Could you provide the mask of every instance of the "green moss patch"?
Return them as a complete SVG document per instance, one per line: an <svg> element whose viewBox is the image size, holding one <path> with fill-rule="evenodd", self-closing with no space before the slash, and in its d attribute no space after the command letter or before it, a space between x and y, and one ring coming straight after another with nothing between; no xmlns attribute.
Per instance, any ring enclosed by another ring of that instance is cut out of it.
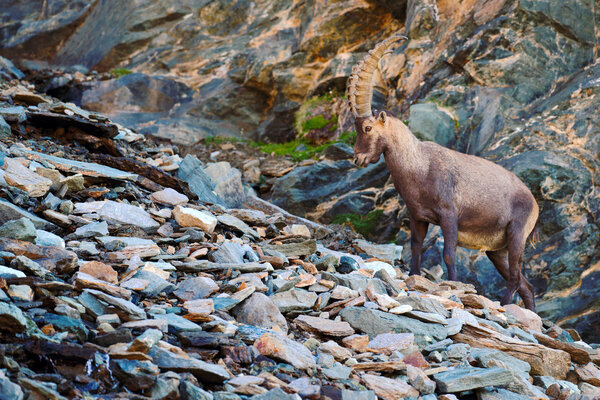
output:
<svg viewBox="0 0 600 400"><path fill-rule="evenodd" d="M313 144L304 138L297 138L292 141L284 143L269 143L249 141L248 139L233 137L211 136L204 139L204 143L208 145L218 145L224 143L246 143L264 153L290 157L293 160L298 162L307 159L314 158L321 154L324 150L332 144L340 142L353 146L356 139L356 132L344 132L335 142L318 145ZM300 146L302 146L302 150L295 151Z"/></svg>
<svg viewBox="0 0 600 400"><path fill-rule="evenodd" d="M368 238L372 236L383 214L383 210L373 210L366 215L352 214L341 214L335 217L331 223L336 224L351 226L356 232L361 234L365 237Z"/></svg>
<svg viewBox="0 0 600 400"><path fill-rule="evenodd" d="M134 72L130 70L125 68L116 68L111 71L111 74L116 78L118 79L122 77L130 74Z"/></svg>

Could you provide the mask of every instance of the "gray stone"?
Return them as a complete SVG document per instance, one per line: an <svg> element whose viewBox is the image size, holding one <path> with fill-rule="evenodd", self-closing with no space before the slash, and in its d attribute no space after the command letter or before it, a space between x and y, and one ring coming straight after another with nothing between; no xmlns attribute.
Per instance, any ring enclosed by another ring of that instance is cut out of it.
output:
<svg viewBox="0 0 600 400"><path fill-rule="evenodd" d="M422 395L433 394L436 388L436 383L431 380L423 371L422 369L413 366L407 363L407 374L410 384L422 394Z"/></svg>
<svg viewBox="0 0 600 400"><path fill-rule="evenodd" d="M148 354L152 357L154 363L162 370L178 372L191 372L199 381L218 384L230 378L230 376L222 365L212 364L190 357L183 357L175 354L164 349L159 346L154 346Z"/></svg>
<svg viewBox="0 0 600 400"><path fill-rule="evenodd" d="M35 380L23 377L19 377L18 381L20 386L26 389L30 392L34 393L45 399L60 400L66 400L66 398L60 395L56 389L57 385L51 382L39 382Z"/></svg>
<svg viewBox="0 0 600 400"><path fill-rule="evenodd" d="M323 155L329 159L335 161L347 159L352 159L354 154L352 147L344 143L333 143L324 150Z"/></svg>
<svg viewBox="0 0 600 400"><path fill-rule="evenodd" d="M36 228L32 222L27 217L23 217L18 219L6 222L0 227L0 236L18 240L33 242L37 236Z"/></svg>
<svg viewBox="0 0 600 400"><path fill-rule="evenodd" d="M180 395L182 400L213 400L213 394L202 389L185 380L180 381L179 389Z"/></svg>
<svg viewBox="0 0 600 400"><path fill-rule="evenodd" d="M57 226L53 224L30 213L11 203L4 200L0 199L0 223L4 223L13 220L23 217L27 218L34 224L35 228L40 229L54 230Z"/></svg>
<svg viewBox="0 0 600 400"><path fill-rule="evenodd" d="M39 246L54 246L59 247L65 249L65 242L60 236L40 229L36 230L37 235L35 239L35 244Z"/></svg>
<svg viewBox="0 0 600 400"><path fill-rule="evenodd" d="M195 194L196 194L201 202L225 205L224 201L214 192L214 185L209 176L203 170L203 165L197 157L190 154L188 154L180 164L177 174L177 177L188 183L190 190Z"/></svg>
<svg viewBox="0 0 600 400"><path fill-rule="evenodd" d="M448 311L438 300L431 298L415 296L405 296L394 299L402 305L410 305L413 310L430 313L438 314L444 317L449 317L450 315Z"/></svg>
<svg viewBox="0 0 600 400"><path fill-rule="evenodd" d="M260 353L268 357L274 358L290 364L296 368L304 370L311 370L316 368L316 363L314 358L310 351L303 345L282 335L271 333L264 333L254 345Z"/></svg>
<svg viewBox="0 0 600 400"><path fill-rule="evenodd" d="M11 304L0 302L0 330L6 331L14 333L20 333L25 331L29 328L29 323L28 319L19 308Z"/></svg>
<svg viewBox="0 0 600 400"><path fill-rule="evenodd" d="M95 239L101 243L102 243L105 248L110 251L117 251L123 248L131 246L147 246L155 244L153 240L134 237L130 237L122 236L124 237L110 236L100 236Z"/></svg>
<svg viewBox="0 0 600 400"><path fill-rule="evenodd" d="M383 185L387 179L389 173L383 160L363 168L359 169L348 160L334 161L325 160L312 165L299 167L275 181L272 191L270 201L292 213L303 217L309 212L313 211L317 205L331 200L349 192Z"/></svg>
<svg viewBox="0 0 600 400"><path fill-rule="evenodd" d="M180 396L179 387L180 379L178 375L172 372L168 372L160 375L154 385L150 388L149 395L152 399L161 400L166 400L176 398Z"/></svg>
<svg viewBox="0 0 600 400"><path fill-rule="evenodd" d="M244 255L248 250L252 250L249 247L240 245L239 243L227 240L218 246L218 249L210 253L210 260L216 263L225 263L244 264Z"/></svg>
<svg viewBox="0 0 600 400"><path fill-rule="evenodd" d="M109 236L108 225L106 221L102 221L100 222L94 222L81 226L76 229L74 233L75 237L80 238L88 238L100 236Z"/></svg>
<svg viewBox="0 0 600 400"><path fill-rule="evenodd" d="M60 332L68 332L76 336L81 342L85 342L89 336L89 331L83 323L80 318L74 318L47 312L41 316L34 318L35 322L40 326L48 325L51 324L54 328L56 330Z"/></svg>
<svg viewBox="0 0 600 400"><path fill-rule="evenodd" d="M0 108L0 114L6 121L16 123L20 123L26 120L26 112L25 114L26 109L21 106L4 106Z"/></svg>
<svg viewBox="0 0 600 400"><path fill-rule="evenodd" d="M466 344L462 343L456 343L458 344L453 344L447 347L447 349L442 353L443 359L454 361L461 361L467 358L469 354L470 350L470 346Z"/></svg>
<svg viewBox="0 0 600 400"><path fill-rule="evenodd" d="M235 317L238 323L243 323L267 329L271 329L277 325L286 335L288 331L287 321L271 298L261 293L255 292L248 298L233 308L230 313Z"/></svg>
<svg viewBox="0 0 600 400"><path fill-rule="evenodd" d="M139 207L113 201L106 201L98 211L99 217L111 223L126 225L134 225L151 232L159 228L160 224L153 219L146 211Z"/></svg>
<svg viewBox="0 0 600 400"><path fill-rule="evenodd" d="M111 366L114 374L130 391L138 392L150 388L156 381L159 373L159 369L156 365L149 361L132 360L122 359L111 360Z"/></svg>
<svg viewBox="0 0 600 400"><path fill-rule="evenodd" d="M294 380L289 383L289 386L295 390L302 398L315 398L320 396L321 386L312 384L311 385L310 378L306 377L302 377Z"/></svg>
<svg viewBox="0 0 600 400"><path fill-rule="evenodd" d="M423 103L419 104L415 104L410 107L409 128L420 140L433 141L448 148L456 139L457 128L456 123L452 115L447 111L433 103Z"/></svg>
<svg viewBox="0 0 600 400"><path fill-rule="evenodd" d="M370 242L360 239L355 239L352 243L355 248L371 257L377 258L389 263L393 264L397 260L401 260L402 252L403 247L398 245L392 244L374 244ZM394 277L396 274L390 274Z"/></svg>
<svg viewBox="0 0 600 400"><path fill-rule="evenodd" d="M109 312L107 306L86 290L84 290L77 298L77 300L85 309L88 314L95 318L99 316L107 314Z"/></svg>
<svg viewBox="0 0 600 400"><path fill-rule="evenodd" d="M163 334L160 330L154 329L148 329L134 340L128 348L128 351L137 351L141 352L146 353L163 338Z"/></svg>
<svg viewBox="0 0 600 400"><path fill-rule="evenodd" d="M425 322L442 324L443 325L447 325L447 319L443 316L439 314L413 310L405 313L405 315L419 320Z"/></svg>
<svg viewBox="0 0 600 400"><path fill-rule="evenodd" d="M32 288L28 285L19 285L13 284L8 287L7 294L11 297L13 301L20 302L29 302L33 301L34 297Z"/></svg>
<svg viewBox="0 0 600 400"><path fill-rule="evenodd" d="M185 279L178 284L177 288L174 292L175 296L182 300L192 300L205 298L218 291L219 287L211 278L205 277L191 277Z"/></svg>
<svg viewBox="0 0 600 400"><path fill-rule="evenodd" d="M377 397L374 391L369 390L365 390L355 391L351 390L343 389L341 393L341 400L377 400Z"/></svg>
<svg viewBox="0 0 600 400"><path fill-rule="evenodd" d="M317 249L316 242L313 238L305 241L293 243L286 243L277 245L267 244L262 246L264 249L277 251L283 253L287 257L293 257L307 256L313 254Z"/></svg>
<svg viewBox="0 0 600 400"><path fill-rule="evenodd" d="M83 289L98 299L110 305L115 307L115 311L123 321L140 320L146 319L146 312L136 305L131 302L127 300L112 296L95 289Z"/></svg>
<svg viewBox="0 0 600 400"><path fill-rule="evenodd" d="M170 332L174 333L186 331L201 331L202 329L199 325L184 318L178 315L171 313L164 314L152 314L153 319L159 319L167 321L168 326Z"/></svg>
<svg viewBox="0 0 600 400"><path fill-rule="evenodd" d="M438 385L439 390L443 393L453 393L491 386L502 386L510 383L512 379L510 372L504 369L496 367L490 368L462 367L458 367L454 369L436 374L433 377Z"/></svg>
<svg viewBox="0 0 600 400"><path fill-rule="evenodd" d="M22 156L34 160L43 160L48 162L53 165L58 169L65 172L79 173L85 176L108 178L112 179L136 181L138 176L138 175L126 172L113 168L98 164L67 159L33 151L18 147L19 148L13 146L10 150L15 155Z"/></svg>
<svg viewBox="0 0 600 400"><path fill-rule="evenodd" d="M337 272L344 274L348 274L359 269L360 267L359 263L353 258L346 256L342 256L341 258L340 256L339 264L336 268Z"/></svg>
<svg viewBox="0 0 600 400"><path fill-rule="evenodd" d="M297 400L297 397L293 394L285 393L281 388L277 387L270 390L266 393L259 395L252 396L252 400Z"/></svg>
<svg viewBox="0 0 600 400"><path fill-rule="evenodd" d="M146 270L142 270L137 272L134 276L134 278L141 279L148 281L148 285L144 289L140 291L145 296L150 298L154 297L163 292L168 293L172 292L175 288L175 285L152 272Z"/></svg>
<svg viewBox="0 0 600 400"><path fill-rule="evenodd" d="M209 178L214 185L214 191L223 201L225 206L229 208L235 208L240 207L245 198L245 193L241 179L241 172L233 167L227 162L220 162L216 163L210 163L204 168L204 172Z"/></svg>
<svg viewBox="0 0 600 400"><path fill-rule="evenodd" d="M396 272L392 265L388 263L380 261L372 261L368 262L365 262L363 268L372 271L374 274L381 271L384 271L393 278L397 277L396 276Z"/></svg>
<svg viewBox="0 0 600 400"><path fill-rule="evenodd" d="M294 289L277 293L271 296L271 299L282 313L297 312L305 311L311 309L314 305L318 297L317 294L300 289Z"/></svg>
<svg viewBox="0 0 600 400"><path fill-rule="evenodd" d="M481 400L524 400L531 399L531 397L521 395L505 389L498 388L496 389L481 389L477 391L478 397Z"/></svg>
<svg viewBox="0 0 600 400"><path fill-rule="evenodd" d="M79 245L77 249L75 250L78 254L86 256L94 256L100 254L99 250L97 248L95 243L94 242L86 241L82 241Z"/></svg>
<svg viewBox="0 0 600 400"><path fill-rule="evenodd" d="M531 368L530 364L511 356L505 352L493 349L475 348L471 348L470 353L473 358L479 362L482 367L491 367L496 360L501 362L510 367L512 371L514 371L525 377L529 376Z"/></svg>
<svg viewBox="0 0 600 400"><path fill-rule="evenodd" d="M371 285L373 290L377 293L382 294L388 294L385 286L381 280L374 278L370 278L359 273L350 274L346 274L322 272L321 274L323 279L330 280L339 285L347 287L353 290L366 290L369 285Z"/></svg>
<svg viewBox="0 0 600 400"><path fill-rule="evenodd" d="M344 366L336 362L333 367L329 368L323 368L322 373L330 379L335 380L341 380L348 379L352 371L352 368Z"/></svg>
<svg viewBox="0 0 600 400"><path fill-rule="evenodd" d="M4 278L4 279L16 277L25 277L26 275L21 271L20 270L7 267L3 266L0 266L0 278Z"/></svg>
<svg viewBox="0 0 600 400"><path fill-rule="evenodd" d="M26 75L17 68L15 66L12 61L6 58L0 56L0 70L2 73L6 73L10 77L17 79L23 79Z"/></svg>
<svg viewBox="0 0 600 400"><path fill-rule="evenodd" d="M232 215L228 214L222 214L217 216L218 222L229 227L234 229L255 239L257 239L260 237L257 232L240 219Z"/></svg>
<svg viewBox="0 0 600 400"><path fill-rule="evenodd" d="M446 349L447 347L453 343L452 339L448 338L436 343L431 344L427 346L422 350L429 353L436 351L442 351Z"/></svg>
<svg viewBox="0 0 600 400"><path fill-rule="evenodd" d="M62 201L61 199L55 196L51 193L48 193L45 199L43 200L42 204L46 207L52 210L56 210L61 203Z"/></svg>
<svg viewBox="0 0 600 400"><path fill-rule="evenodd" d="M7 136L11 135L11 127L5 120L1 115L0 117L0 135L3 136ZM3 161L1 165L0 163L0 167L3 163Z"/></svg>
<svg viewBox="0 0 600 400"><path fill-rule="evenodd" d="M0 370L0 398L4 399L19 400L24 400L24 395L20 386L10 381L6 376L4 371Z"/></svg>
<svg viewBox="0 0 600 400"><path fill-rule="evenodd" d="M360 307L349 307L342 310L339 315L346 321L356 330L363 332L373 338L379 334L388 333L413 333L415 336L415 342L418 346L423 347L434 342L444 340L447 335L447 330L443 325L426 323L400 315L396 315L376 310Z"/></svg>
<svg viewBox="0 0 600 400"><path fill-rule="evenodd" d="M11 268L13 268L24 272L28 275L32 275L42 277L44 277L50 272L41 265L25 256L20 255L16 257L11 260L10 264Z"/></svg>

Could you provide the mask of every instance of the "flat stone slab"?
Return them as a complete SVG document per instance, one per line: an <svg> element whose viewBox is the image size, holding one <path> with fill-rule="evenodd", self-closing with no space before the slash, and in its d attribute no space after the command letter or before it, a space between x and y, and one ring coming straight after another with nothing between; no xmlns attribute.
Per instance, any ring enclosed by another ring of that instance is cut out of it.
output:
<svg viewBox="0 0 600 400"><path fill-rule="evenodd" d="M211 383L220 383L230 378L228 372L220 365L208 363L194 358L181 356L157 346L153 346L149 353L152 358L154 363L162 370L178 372L190 372L202 382Z"/></svg>
<svg viewBox="0 0 600 400"><path fill-rule="evenodd" d="M318 295L314 293L299 289L294 289L277 293L271 296L271 299L282 313L297 311L305 311L313 307L318 297Z"/></svg>
<svg viewBox="0 0 600 400"><path fill-rule="evenodd" d="M159 228L160 224L151 217L150 214L140 207L108 200L103 204L99 211L99 217L111 223L137 226L145 230L151 231Z"/></svg>
<svg viewBox="0 0 600 400"><path fill-rule="evenodd" d="M278 245L272 244L262 245L263 249L274 250L283 253L287 257L294 257L307 256L313 254L317 249L316 241L314 239L310 239L305 241L296 243L286 243Z"/></svg>
<svg viewBox="0 0 600 400"><path fill-rule="evenodd" d="M328 319L303 315L297 317L294 321L302 330L321 334L329 336L342 337L349 336L355 333L353 328L346 322L336 321Z"/></svg>
<svg viewBox="0 0 600 400"><path fill-rule="evenodd" d="M52 230L56 229L58 227L50 222L38 217L35 215L11 203L4 200L0 200L0 224L23 217L25 217L32 221L32 222L37 229Z"/></svg>
<svg viewBox="0 0 600 400"><path fill-rule="evenodd" d="M363 332L367 334L372 338L380 334L387 333L413 333L415 337L415 342L418 346L422 347L447 338L447 330L443 325L437 324L425 323L415 319L362 307L349 307L342 310L339 315L352 326L355 330Z"/></svg>
<svg viewBox="0 0 600 400"><path fill-rule="evenodd" d="M433 378L436 382L439 390L443 393L455 393L480 388L494 386L500 386L509 384L512 380L512 374L507 370L497 367L489 368L461 367L434 375Z"/></svg>
<svg viewBox="0 0 600 400"><path fill-rule="evenodd" d="M165 320L169 326L169 330L174 332L189 331L202 331L201 327L195 323L188 320L178 315L170 313L165 314L152 314L153 318L160 320Z"/></svg>
<svg viewBox="0 0 600 400"><path fill-rule="evenodd" d="M119 170L114 168L95 163L76 161L37 152L12 146L10 149L13 154L22 156L28 159L40 162L43 161L47 161L59 170L74 173L79 173L85 176L109 178L111 179L137 181L138 175Z"/></svg>
<svg viewBox="0 0 600 400"><path fill-rule="evenodd" d="M370 256L393 264L395 260L400 260L402 255L402 251L403 247L398 245L392 244L374 244L365 240L359 239L355 239L352 243L354 247Z"/></svg>
<svg viewBox="0 0 600 400"><path fill-rule="evenodd" d="M304 370L311 370L316 368L316 363L314 358L310 351L301 344L284 336L276 334L264 333L254 345L258 350L260 354L281 360L292 365L296 368Z"/></svg>
<svg viewBox="0 0 600 400"><path fill-rule="evenodd" d="M137 320L141 320L146 319L146 315L145 311L130 301L109 295L101 291L94 289L84 289L84 291L92 295L98 299L111 305L118 309L117 313L122 320L126 321Z"/></svg>

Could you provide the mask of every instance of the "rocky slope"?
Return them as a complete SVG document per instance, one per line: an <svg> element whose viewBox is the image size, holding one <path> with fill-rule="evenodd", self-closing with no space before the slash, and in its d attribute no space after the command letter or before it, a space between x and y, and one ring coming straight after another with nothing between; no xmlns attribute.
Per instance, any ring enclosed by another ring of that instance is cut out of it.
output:
<svg viewBox="0 0 600 400"><path fill-rule="evenodd" d="M206 0L136 1L48 1L45 9L36 1L8 1L1 11L0 53L14 60L32 77L37 89L90 109L105 113L115 120L142 133L170 139L187 146L208 135L230 135L277 141L289 140L294 134L295 115L311 96L342 88L353 64L378 41L400 30L411 39L383 61L373 104L399 114L421 138L492 159L518 174L532 189L540 205L541 242L526 251L526 272L538 292L539 313L567 327L575 327L589 340L600 338L600 291L599 287L600 243L598 186L600 141L598 133L598 5L592 0L472 0L459 2L436 0L283 1ZM385 166L381 164L360 171L339 154L293 169L257 164L267 179L266 198L290 211L328 224L341 215L370 215L376 240L408 245L406 211L389 183ZM492 298L498 299L505 285L488 260L480 254L463 250L459 256L459 277ZM432 229L426 246L425 265L435 271L442 262L439 230ZM353 128L342 100L333 98L331 107L337 118L337 134ZM123 66L135 73L118 78L104 73ZM45 72L46 67L64 65L67 72L59 76ZM289 172L272 180L273 170ZM90 70L100 71L100 75L84 75Z"/></svg>
<svg viewBox="0 0 600 400"><path fill-rule="evenodd" d="M565 330L514 304L504 307L478 294L472 284L444 281L432 270L429 277L407 276L398 263L403 249L394 244L376 245L290 214L252 194L239 171L226 162L204 162L191 155L181 157L173 146L158 144L98 114L35 92L8 60L2 59L0 90L0 264L0 399L161 399L165 400L376 399L412 398L450 400L459 398L500 399L600 399L600 345L583 342L575 329Z"/></svg>

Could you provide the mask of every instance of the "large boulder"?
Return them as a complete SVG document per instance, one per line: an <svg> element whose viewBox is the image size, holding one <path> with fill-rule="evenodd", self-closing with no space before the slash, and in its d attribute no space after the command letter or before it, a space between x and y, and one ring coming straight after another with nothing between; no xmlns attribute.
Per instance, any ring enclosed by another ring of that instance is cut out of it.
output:
<svg viewBox="0 0 600 400"><path fill-rule="evenodd" d="M302 216L311 211L319 204L331 200L352 190L363 189L370 187L383 185L390 174L383 160L362 169L357 168L349 160L331 161L326 160L312 165L297 168L279 179L274 183L270 200L275 204L283 207L293 213Z"/></svg>

